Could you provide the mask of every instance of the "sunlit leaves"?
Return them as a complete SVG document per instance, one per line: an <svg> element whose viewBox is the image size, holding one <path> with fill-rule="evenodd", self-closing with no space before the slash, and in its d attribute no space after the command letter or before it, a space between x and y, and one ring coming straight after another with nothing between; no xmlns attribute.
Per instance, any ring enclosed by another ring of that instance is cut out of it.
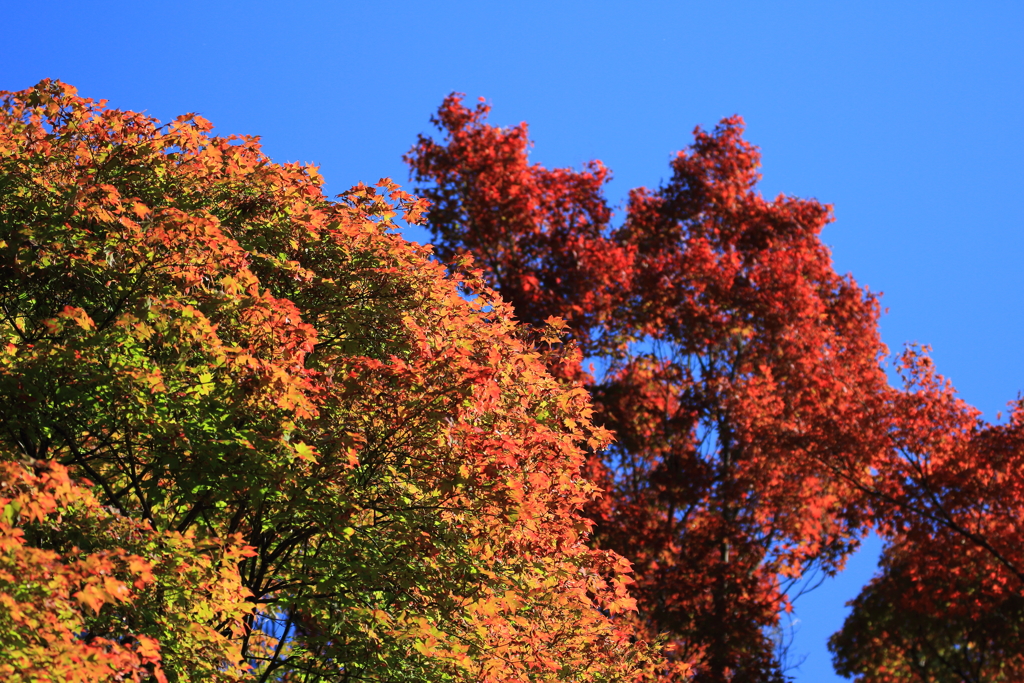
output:
<svg viewBox="0 0 1024 683"><path fill-rule="evenodd" d="M235 648L228 637L202 623L221 623L229 631L241 629L246 597L236 573L223 563L239 558L242 549L198 545L192 535L154 532L147 526L104 509L90 491L71 480L62 465L39 462L5 462L0 470L0 613L0 676L10 681L189 680L235 680L240 673L235 666Z"/></svg>
<svg viewBox="0 0 1024 683"><path fill-rule="evenodd" d="M548 373L550 345L537 347L519 329L510 309L477 278L460 279L392 231L399 215L413 221L427 206L388 181L354 187L335 201L324 197L316 168L268 161L254 138L210 136L210 122L190 114L163 126L141 114L107 109L59 83L45 82L31 90L6 96L0 118L0 330L6 345L0 365L0 430L6 461L61 462L77 487L88 477L101 508L139 535L132 543L89 526L78 541L57 518L52 551L67 559L89 544L126 553L119 585L102 579L75 586L61 642L76 648L107 638L107 680L146 665L177 681L245 677L267 680L630 680L650 669L645 648L619 616L633 609L625 588L630 566L614 554L589 549L582 508L596 492L581 476L586 451L606 443L608 433L592 425L587 393L561 384ZM28 656L36 665L54 654L44 648ZM13 542L17 552L36 552L40 544ZM42 591L33 606L47 612Z"/></svg>

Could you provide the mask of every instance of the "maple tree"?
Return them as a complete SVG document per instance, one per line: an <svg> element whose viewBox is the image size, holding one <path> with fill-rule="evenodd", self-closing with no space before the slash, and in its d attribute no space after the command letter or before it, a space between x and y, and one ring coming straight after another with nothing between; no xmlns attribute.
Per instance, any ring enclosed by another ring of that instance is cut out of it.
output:
<svg viewBox="0 0 1024 683"><path fill-rule="evenodd" d="M818 233L831 219L830 208L815 201L782 196L767 201L757 190L759 153L742 138L742 119L727 118L711 133L697 129L693 145L674 158L672 179L658 190L632 190L622 225L615 227L601 189L609 172L597 161L578 171L546 168L529 162L526 124L506 129L488 125L486 103L469 108L456 93L446 99L433 119L443 138L422 136L407 156L418 191L433 202L427 220L443 258L468 253L485 268L484 278L511 301L520 320L536 325L555 314L569 322L568 340L603 370L595 377L580 368L562 375L593 392L599 421L617 434L611 448L590 458L589 477L608 493L587 511L596 524L595 542L628 556L636 573L640 628L672 638L664 678L684 677L692 665L699 681L775 681L783 676L770 633L790 604L786 592L813 566L829 574L840 568L866 526L869 467L886 447L885 430L878 427L885 411L885 379L881 371L876 298L848 277L837 276Z"/></svg>
<svg viewBox="0 0 1024 683"><path fill-rule="evenodd" d="M870 490L878 530L886 540L880 572L852 603L853 611L829 645L839 672L865 683L920 682L991 682L1020 680L1024 672L1024 652L1020 645L1024 629L1024 557L1018 535L1024 515L1024 404L1017 400L1006 424L985 424L979 412L957 396L950 382L937 374L930 358L920 349L908 348L899 365L906 385L892 392L890 430L894 447L883 454Z"/></svg>
<svg viewBox="0 0 1024 683"><path fill-rule="evenodd" d="M591 523L580 514L597 489L580 475L588 456L607 443L584 390L554 378L561 340L559 323L525 335L508 304L472 275L449 274L426 248L406 242L393 229L398 218L414 221L426 205L385 180L376 188L359 185L334 200L324 197L315 167L269 162L253 137L212 137L208 121L190 114L166 124L81 97L70 86L46 80L28 91L4 94L0 111L0 491L0 670L11 680L117 680L400 681L633 680L648 674L656 660L631 630L628 563L614 553L587 546Z"/></svg>

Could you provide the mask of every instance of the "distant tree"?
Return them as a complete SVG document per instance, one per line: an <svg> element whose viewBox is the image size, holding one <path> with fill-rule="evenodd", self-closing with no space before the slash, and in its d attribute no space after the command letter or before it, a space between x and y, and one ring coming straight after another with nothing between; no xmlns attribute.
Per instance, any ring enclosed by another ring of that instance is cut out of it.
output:
<svg viewBox="0 0 1024 683"><path fill-rule="evenodd" d="M583 383L595 396L597 421L617 433L614 445L590 459L590 477L609 493L588 510L597 527L594 542L629 557L637 576L638 624L650 634L668 633L670 657L680 669L662 672L666 678L683 677L692 664L699 682L781 680L782 672L770 633L791 605L786 593L814 566L830 574L840 568L866 526L870 469L887 445L884 425L886 382L878 362L884 351L877 332L878 301L850 278L837 275L818 233L831 219L830 206L785 196L766 201L757 191L759 151L743 139L741 118L725 119L711 134L698 129L694 144L674 158L672 179L657 191L632 190L622 225L614 228L602 188L609 172L597 161L578 172L529 164L526 125L503 129L486 124L487 105L466 108L460 95L451 95L432 120L442 134L440 141L422 135L407 157L418 191L434 203L426 217L442 258L469 252L484 269L484 278L513 304L517 317L535 326L552 314L568 321L570 339L599 369L595 377L581 369L561 376Z"/></svg>
<svg viewBox="0 0 1024 683"><path fill-rule="evenodd" d="M829 640L838 672L864 683L989 683L1019 681L1024 675L1024 550L1019 539L1024 513L1024 406L1018 401L1005 425L984 424L979 412L957 397L951 384L936 373L930 358L913 348L903 355L901 366L907 384L902 391L893 391L891 432L895 447L875 466L879 474L870 493L879 530L887 540L880 572L852 604L853 609L842 629Z"/></svg>
<svg viewBox="0 0 1024 683"><path fill-rule="evenodd" d="M253 137L212 137L206 120L189 114L168 124L80 97L67 85L46 80L28 91L3 94L0 123L0 670L6 680L510 681L543 680L633 680L649 669L649 659L622 616L633 610L626 560L587 546L591 524L580 513L596 489L580 476L588 452L604 446L608 434L593 426L587 392L554 379L544 366L557 356L558 327L525 336L506 305L481 282L449 276L428 252L391 232L396 215L414 221L424 205L388 182L353 188L334 202L323 196L315 167L270 163Z"/></svg>

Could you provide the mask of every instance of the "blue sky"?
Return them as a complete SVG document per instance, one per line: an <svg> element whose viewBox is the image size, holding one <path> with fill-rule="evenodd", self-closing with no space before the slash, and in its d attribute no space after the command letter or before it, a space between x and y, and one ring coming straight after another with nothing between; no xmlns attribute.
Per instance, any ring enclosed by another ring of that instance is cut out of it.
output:
<svg viewBox="0 0 1024 683"><path fill-rule="evenodd" d="M839 271L884 294L883 338L894 352L909 340L932 345L937 367L990 419L1024 388L1024 358L1017 349L1024 332L1024 234L1020 208L1024 148L1024 4L1012 2L643 2L559 1L390 3L181 1L170 3L56 1L9 3L0 22L0 89L23 89L48 76L72 83L84 94L164 119L195 111L214 122L218 133L259 134L273 160L317 162L332 192L385 176L408 182L401 156L427 128L429 115L453 89L493 103L492 123L511 125L527 120L536 145L531 158L548 166L573 166L598 157L615 172L608 196L618 203L632 186L657 184L667 176L670 156L689 142L695 125L711 128L720 118L739 112L748 122L747 138L763 149L764 194L788 193L834 203L837 222L824 232ZM872 541L843 575L797 602L798 631L792 654L808 657L795 677L800 682L840 680L832 674L824 642L846 614L843 605L871 575L878 548Z"/></svg>

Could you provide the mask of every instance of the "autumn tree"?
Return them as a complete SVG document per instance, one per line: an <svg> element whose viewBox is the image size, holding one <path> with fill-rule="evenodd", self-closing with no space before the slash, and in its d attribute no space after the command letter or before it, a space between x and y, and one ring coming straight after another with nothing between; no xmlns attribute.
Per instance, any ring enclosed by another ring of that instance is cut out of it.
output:
<svg viewBox="0 0 1024 683"><path fill-rule="evenodd" d="M628 556L636 573L640 626L650 634L668 633L670 659L695 666L697 681L774 681L782 677L770 633L790 605L787 593L812 567L833 573L855 547L866 522L863 482L886 443L880 426L885 391L875 297L835 271L819 231L832 220L830 206L782 195L770 201L757 192L759 153L743 139L740 118L727 118L711 133L697 129L694 143L672 161L672 179L657 190L633 189L621 225L614 227L601 189L609 174L598 161L579 171L546 168L529 162L526 125L503 129L486 124L487 104L466 108L460 95L451 95L432 119L442 138L421 137L407 157L420 192L433 202L427 220L442 257L470 253L522 321L538 326L551 314L568 320L570 340L601 370L595 377L580 371L565 376L583 382L595 397L599 422L615 431L616 442L589 462L590 479L609 493L588 510L596 526L595 542Z"/></svg>
<svg viewBox="0 0 1024 683"><path fill-rule="evenodd" d="M894 446L875 467L878 473L869 491L878 528L886 541L879 573L852 603L853 611L829 643L838 672L864 683L918 682L992 683L1021 680L1024 672L1024 557L1018 533L1024 518L1024 405L1016 401L1006 424L985 424L978 411L958 397L949 381L938 375L931 360L919 349L911 349L903 355L900 365L906 386L892 392L890 432Z"/></svg>
<svg viewBox="0 0 1024 683"><path fill-rule="evenodd" d="M435 681L634 680L650 668L644 645L629 628L628 565L616 554L587 547L590 524L580 513L596 489L580 475L587 453L603 447L608 434L593 425L587 393L549 374L558 328L523 335L507 304L481 282L448 273L429 252L394 233L394 219L416 220L424 205L386 181L326 199L315 167L270 162L254 137L213 137L204 118L187 114L168 124L80 97L68 85L46 81L27 91L3 94L0 118L0 509L0 672L14 680L82 680Z"/></svg>

